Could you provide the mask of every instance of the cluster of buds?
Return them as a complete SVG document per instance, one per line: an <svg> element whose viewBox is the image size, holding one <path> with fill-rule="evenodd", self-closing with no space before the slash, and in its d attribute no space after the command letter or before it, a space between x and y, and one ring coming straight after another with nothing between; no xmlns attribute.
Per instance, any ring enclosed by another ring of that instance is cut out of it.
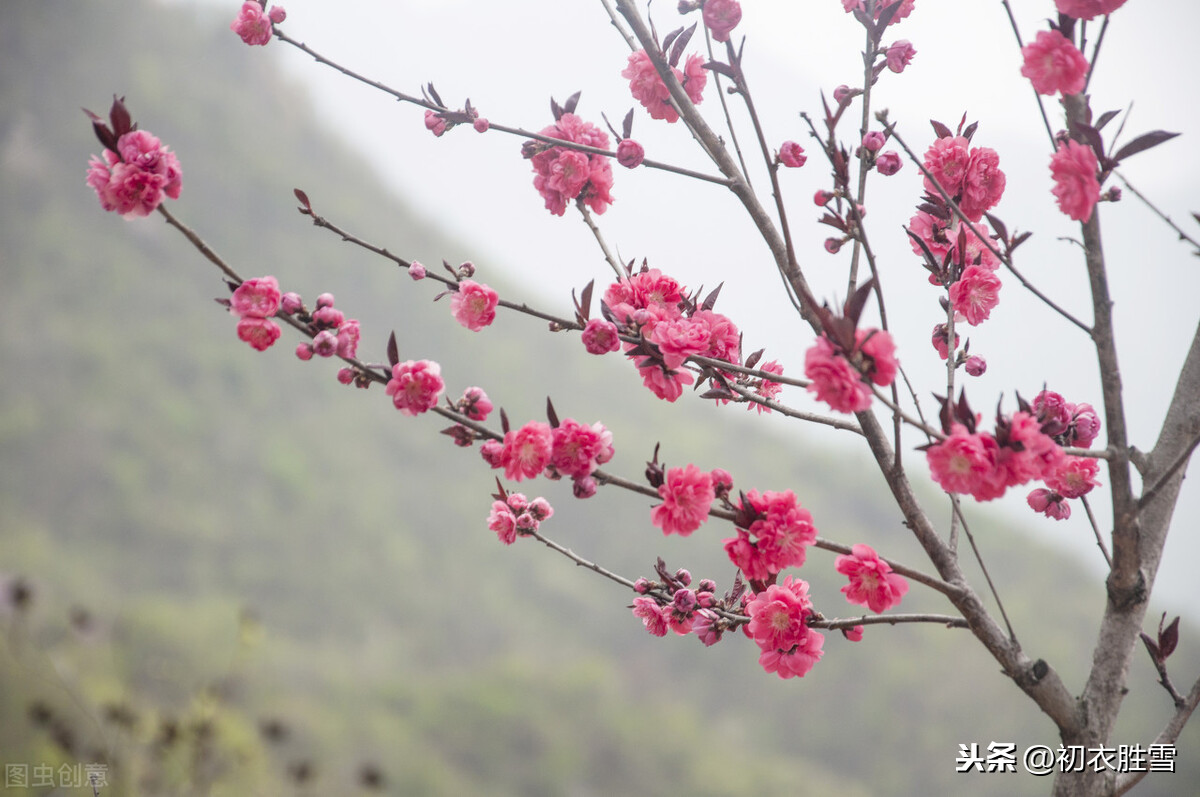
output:
<svg viewBox="0 0 1200 797"><path fill-rule="evenodd" d="M634 590L637 594L630 607L635 617L641 619L648 632L656 636L665 636L668 630L680 635L694 634L708 647L720 641L724 632L739 625L736 615L741 614L745 587L739 576L732 590L722 598L716 597L716 583L709 579L701 579L693 588L691 574L684 568L671 573L660 557L656 564L657 581L639 577L634 584Z"/></svg>
<svg viewBox="0 0 1200 797"><path fill-rule="evenodd" d="M522 493L507 493L497 480L498 493L492 495L494 500L488 520L488 528L496 533L499 540L507 545L511 545L518 536L527 536L536 533L541 522L552 516L555 511L546 499L538 497L530 501Z"/></svg>
<svg viewBox="0 0 1200 797"><path fill-rule="evenodd" d="M329 293L320 294L316 301L316 309L310 313L297 293L288 293L283 296L282 308L305 326L312 338L311 342L299 344L295 351L297 357L306 362L314 356L325 357L337 356L347 359L355 359L361 332L358 320L345 318L343 313L334 307L334 296ZM354 384L361 388L368 388L371 380L362 372L350 367L345 367L339 370L337 377L342 384Z"/></svg>

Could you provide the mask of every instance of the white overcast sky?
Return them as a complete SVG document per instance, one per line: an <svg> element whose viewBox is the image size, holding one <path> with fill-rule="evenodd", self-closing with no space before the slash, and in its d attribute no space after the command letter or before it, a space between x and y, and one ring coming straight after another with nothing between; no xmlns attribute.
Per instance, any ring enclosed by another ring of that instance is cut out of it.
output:
<svg viewBox="0 0 1200 797"><path fill-rule="evenodd" d="M583 90L579 114L598 123L601 110L616 124L634 104L620 73L629 50L609 25L600 0L355 0L288 0L286 32L349 67L412 94L430 80L449 104L469 97L482 114L502 123L536 130L551 122L548 100ZM570 289L610 275L578 217L551 217L530 185L531 174L513 137L460 128L437 140L422 127L423 112L342 77L275 41L261 55L277 60L310 89L332 127L372 160L388 183L436 223L496 259L476 265L519 276L527 298L566 313ZM1049 145L1028 82L1019 77L1020 55L1000 1L917 0L916 11L886 38L911 40L918 54L904 75L883 74L875 99L919 152L930 144L930 117L954 126L963 114L980 124L974 143L998 150L1009 187L996 211L1009 227L1036 233L1017 255L1025 276L1086 321L1091 317L1080 250L1062 237L1078 235L1078 227L1057 211L1050 194ZM601 219L608 241L627 259L642 257L691 286L725 283L720 308L742 326L748 351L763 347L797 376L812 334L790 311L764 249L727 191L672 175L614 167L616 204ZM819 116L819 91L861 83L862 31L835 0L745 0L739 34L747 37L745 67L772 146L793 138L812 152L808 166L782 174L800 259L820 298L843 299L846 256L828 256L820 246L830 230L814 223L813 191L829 186L828 169L811 144L798 112ZM1113 18L1090 89L1096 111L1133 107L1123 139L1159 127L1186 135L1127 162L1124 175L1189 232L1200 233L1188 211L1200 210L1195 68L1187 59L1200 23L1200 5L1190 0L1130 0ZM1174 385L1171 380L1196 328L1200 261L1129 193L1123 204L1101 207L1133 440L1150 449ZM1030 398L1045 383L1074 401L1100 402L1093 351L1080 332L1052 315L1008 274L993 319L971 334L972 350L988 358L989 374L968 386L977 409L989 413L1002 391L1011 410L1013 389ZM874 180L868 198L869 233L880 260L901 359L925 395L944 383L944 372L927 344L937 313L937 292L927 284L902 230L920 194L920 175L910 162L893 178ZM1179 604L1197 597L1186 563L1200 555L1195 529L1200 502L1187 485L1162 573L1159 596ZM712 172L682 126L651 121L639 108L633 130L651 158ZM1082 516L1062 525L1031 516L1018 489L1005 510L1100 563ZM1030 41L1053 12L1053 0L1011 0L1023 36ZM653 15L661 34L680 25L674 2L658 0ZM702 108L714 125L721 117L711 84ZM236 13L237 0L173 0L205 7L218 1ZM1046 107L1057 130L1062 114L1050 97ZM788 401L812 409L804 394L792 393ZM753 176L761 192L766 184L760 168Z"/></svg>

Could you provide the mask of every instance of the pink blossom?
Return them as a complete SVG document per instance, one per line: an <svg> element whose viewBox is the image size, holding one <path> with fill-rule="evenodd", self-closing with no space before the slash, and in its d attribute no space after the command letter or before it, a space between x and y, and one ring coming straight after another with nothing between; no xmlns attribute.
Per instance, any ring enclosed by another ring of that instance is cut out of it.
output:
<svg viewBox="0 0 1200 797"><path fill-rule="evenodd" d="M670 94L645 50L639 50L629 56L628 63L621 76L629 79L631 94L647 109L652 119L661 119L673 124L680 117L671 102ZM702 100L702 92L707 82L707 74L703 68L703 59L694 53L686 59L684 72L672 66L673 74L683 87L692 103L699 104Z"/></svg>
<svg viewBox="0 0 1200 797"><path fill-rule="evenodd" d="M683 388L694 383L694 376L688 371L684 370L667 372L658 364L651 362L646 365L638 367L639 374L642 376L644 385L659 398L671 402L676 401L682 394Z"/></svg>
<svg viewBox="0 0 1200 797"><path fill-rule="evenodd" d="M692 631L706 647L710 647L721 640L724 631L717 625L718 616L713 613L703 609L696 612L692 628Z"/></svg>
<svg viewBox="0 0 1200 797"><path fill-rule="evenodd" d="M891 566L882 560L869 545L857 544L852 547L852 555L839 555L835 561L835 570L849 578L849 584L841 588L849 603L866 606L876 614L898 605L908 590L908 583L904 578L892 572Z"/></svg>
<svg viewBox="0 0 1200 797"><path fill-rule="evenodd" d="M1071 412L1070 437L1070 443L1082 448L1089 448L1099 433L1101 423L1095 410L1090 404L1082 403L1069 408Z"/></svg>
<svg viewBox="0 0 1200 797"><path fill-rule="evenodd" d="M1052 436L1062 435L1068 430L1071 420L1071 415L1066 402L1062 395L1052 391L1044 389L1037 394L1031 402L1031 406L1038 418L1043 432Z"/></svg>
<svg viewBox="0 0 1200 797"><path fill-rule="evenodd" d="M500 541L507 545L511 545L517 538L516 516L505 502L497 500L493 502L492 508L488 518L488 528L497 534Z"/></svg>
<svg viewBox="0 0 1200 797"><path fill-rule="evenodd" d="M1043 478L1059 466L1064 456L1061 449L1052 439L1041 431L1041 425L1035 415L1022 411L1016 411L1008 420L998 424L997 439L1000 444L995 461L996 469L995 478L1007 488Z"/></svg>
<svg viewBox="0 0 1200 797"><path fill-rule="evenodd" d="M325 329L335 329L341 325L345 319L343 313L330 305L321 306L319 303L317 310L313 314L313 321L319 327Z"/></svg>
<svg viewBox="0 0 1200 797"><path fill-rule="evenodd" d="M674 533L687 537L704 523L715 496L712 478L709 473L702 471L692 463L683 468L672 468L667 471L665 482L657 488L663 503L651 509L651 522L666 535Z"/></svg>
<svg viewBox="0 0 1200 797"><path fill-rule="evenodd" d="M953 197L960 192L965 178L970 158L967 139L961 136L938 138L926 151L923 164L933 177L949 196ZM924 177L924 189L934 195L938 195L937 187L929 177Z"/></svg>
<svg viewBox="0 0 1200 797"><path fill-rule="evenodd" d="M897 373L898 365L895 355L895 345L891 334L884 330L866 329L856 331L856 345L863 356L863 365L866 375L872 382L881 387L886 387L892 384Z"/></svg>
<svg viewBox="0 0 1200 797"><path fill-rule="evenodd" d="M911 43L907 40L898 40L887 48L885 55L888 69L896 73L902 73L911 62L916 53L916 51Z"/></svg>
<svg viewBox="0 0 1200 797"><path fill-rule="evenodd" d="M704 355L711 358L735 363L740 361L740 333L734 322L724 315L711 310L700 310L693 314L692 322L706 324L709 331L709 345Z"/></svg>
<svg viewBox="0 0 1200 797"><path fill-rule="evenodd" d="M985 212L993 208L1000 200L1006 186L1006 178L1004 172L999 169L999 156L992 148L980 147L971 150L963 182L962 196L959 202L960 210L971 222L978 222Z"/></svg>
<svg viewBox="0 0 1200 797"><path fill-rule="evenodd" d="M780 146L779 157L779 161L785 166L791 168L798 168L804 166L807 160L803 147L796 142L790 140L785 142Z"/></svg>
<svg viewBox="0 0 1200 797"><path fill-rule="evenodd" d="M987 319L991 312L998 304L1001 282L994 272L982 266L973 265L966 268L957 282L950 286L949 298L959 319L964 320L974 327Z"/></svg>
<svg viewBox="0 0 1200 797"><path fill-rule="evenodd" d="M816 530L810 513L800 506L792 491L779 492L750 490L745 496L747 504L740 507L742 513L754 518L747 528L737 528L737 537L725 539L723 543L729 559L751 580L762 581L788 567L801 567L806 559L806 547L816 542Z"/></svg>
<svg viewBox="0 0 1200 797"><path fill-rule="evenodd" d="M668 627L666 614L653 598L645 596L634 597L632 609L634 616L642 619L646 628L652 635L661 637L665 636Z"/></svg>
<svg viewBox="0 0 1200 797"><path fill-rule="evenodd" d="M298 359L302 361L309 361L313 356L313 350L311 344L305 343L300 343L296 348L295 353Z"/></svg>
<svg viewBox="0 0 1200 797"><path fill-rule="evenodd" d="M493 469L497 469L503 466L503 445L500 441L494 440L487 440L481 445L480 452L481 456L488 465Z"/></svg>
<svg viewBox="0 0 1200 797"><path fill-rule="evenodd" d="M949 343L948 339L949 331L945 322L935 325L932 335L931 340L934 347L938 352L942 360L948 359L949 353ZM959 342L959 336L955 332L954 343L956 349Z"/></svg>
<svg viewBox="0 0 1200 797"><path fill-rule="evenodd" d="M885 176L890 176L895 174L902 168L903 162L897 151L893 150L888 150L879 154L876 159L876 168L879 173Z"/></svg>
<svg viewBox="0 0 1200 797"><path fill-rule="evenodd" d="M495 407L483 389L476 386L465 388L462 398L457 402L461 412L470 419L479 422L484 422Z"/></svg>
<svg viewBox="0 0 1200 797"><path fill-rule="evenodd" d="M870 407L872 396L860 373L842 356L838 354L827 338L822 334L806 352L805 363L805 376L812 381L807 389L836 411L848 413L861 412Z"/></svg>
<svg viewBox="0 0 1200 797"><path fill-rule="evenodd" d="M587 426L569 418L552 430L552 449L549 463L559 474L575 479L580 479L591 475L596 468L610 460L614 453L611 432L598 422L591 426Z"/></svg>
<svg viewBox="0 0 1200 797"><path fill-rule="evenodd" d="M895 24L910 14L915 7L915 0L878 0L874 13L874 19L878 20L882 11L888 7L901 2L900 6L889 24ZM866 11L862 0L842 0L844 10L848 13L855 11Z"/></svg>
<svg viewBox="0 0 1200 797"><path fill-rule="evenodd" d="M718 42L725 42L729 41L730 34L740 21L742 14L740 3L735 0L707 0L704 5L702 17L705 25L711 32L714 40Z"/></svg>
<svg viewBox="0 0 1200 797"><path fill-rule="evenodd" d="M772 585L755 595L745 608L751 619L746 629L762 652L758 662L768 672L773 672L784 678L804 676L822 656L823 635L809 628L807 621L812 612L812 605L808 595L808 584L802 580L788 576L779 585Z"/></svg>
<svg viewBox="0 0 1200 797"><path fill-rule="evenodd" d="M550 426L543 422L531 421L519 429L507 432L504 439L502 458L506 478L516 481L520 481L526 478L535 478L549 464L552 450L552 432Z"/></svg>
<svg viewBox="0 0 1200 797"><path fill-rule="evenodd" d="M230 299L230 311L242 318L250 317L267 318L274 316L279 309L282 298L277 279L273 276L266 276L261 278L245 280L235 289Z"/></svg>
<svg viewBox="0 0 1200 797"><path fill-rule="evenodd" d="M1100 186L1097 176L1099 165L1095 154L1091 148L1071 139L1060 145L1051 160L1051 172L1055 184L1052 190L1060 210L1075 221L1086 222L1090 219L1100 193Z"/></svg>
<svg viewBox="0 0 1200 797"><path fill-rule="evenodd" d="M1058 30L1044 30L1037 33L1035 41L1025 46L1022 50L1024 61L1021 71L1022 76L1029 78L1035 90L1042 95L1054 95L1060 91L1064 94L1076 94L1084 90L1089 65L1083 54Z"/></svg>
<svg viewBox="0 0 1200 797"><path fill-rule="evenodd" d="M558 146L535 153L530 159L535 172L534 185L545 201L546 208L556 215L563 215L569 201L581 198L595 213L602 214L613 201L610 192L613 182L610 159L604 156L584 153ZM543 129L539 134L552 138L607 150L609 143L608 135L592 124L584 121L573 113L564 113L555 124ZM558 164L559 158L567 157L566 163Z"/></svg>
<svg viewBox="0 0 1200 797"><path fill-rule="evenodd" d="M1071 511L1069 504L1064 500L1063 496L1043 488L1039 488L1030 492L1027 498L1028 505L1036 512L1042 513L1055 520L1062 520L1070 517Z"/></svg>
<svg viewBox="0 0 1200 797"><path fill-rule="evenodd" d="M855 92L849 86L842 84L833 90L833 97L839 105L843 105L849 102ZM861 0L857 1L861 3Z"/></svg>
<svg viewBox="0 0 1200 797"><path fill-rule="evenodd" d="M1056 468L1045 477L1045 485L1065 498L1078 498L1086 494L1100 484L1097 480L1099 461L1088 457L1064 456Z"/></svg>
<svg viewBox="0 0 1200 797"><path fill-rule="evenodd" d="M136 130L123 134L118 140L116 152L105 148L102 159L95 156L90 157L86 182L95 191L102 206L106 211L114 211L125 217L146 216L156 209L165 197L178 198L181 191L181 169L177 157L155 137L146 131Z"/></svg>
<svg viewBox="0 0 1200 797"><path fill-rule="evenodd" d="M592 354L599 355L618 350L620 346L619 332L615 324L604 319L594 318L588 321L582 333L581 337L587 351Z"/></svg>
<svg viewBox="0 0 1200 797"><path fill-rule="evenodd" d="M926 458L933 478L946 492L960 494L972 494L981 489L990 477L995 467L994 454L995 449L994 440L988 445L987 438L977 433L969 433L966 428L955 423L948 438L926 449Z"/></svg>
<svg viewBox="0 0 1200 797"><path fill-rule="evenodd" d="M643 162L645 153L642 145L636 141L629 139L622 139L619 143L617 149L617 159L619 164L627 168L635 168Z"/></svg>
<svg viewBox="0 0 1200 797"><path fill-rule="evenodd" d="M440 367L438 363L427 360L415 361L410 360L393 365L392 376L386 387L386 394L392 396L395 407L406 415L415 416L423 413L435 407L445 386L440 374Z"/></svg>
<svg viewBox="0 0 1200 797"><path fill-rule="evenodd" d="M648 339L657 346L662 353L666 367L671 370L678 369L689 356L707 353L710 346L711 330L702 318L681 317L656 324Z"/></svg>
<svg viewBox="0 0 1200 797"><path fill-rule="evenodd" d="M270 41L272 34L272 26L270 17L264 11L263 6L253 0L247 0L242 6L238 15L230 25L230 29L234 32L248 45L265 45Z"/></svg>
<svg viewBox="0 0 1200 797"><path fill-rule="evenodd" d="M458 291L451 296L451 310L456 320L463 326L472 331L477 331L491 324L495 318L499 294L488 286L466 278L458 284Z"/></svg>
<svg viewBox="0 0 1200 797"><path fill-rule="evenodd" d="M1097 16L1111 13L1125 4L1126 0L1055 0L1057 9L1061 13L1081 20L1090 20Z"/></svg>
<svg viewBox="0 0 1200 797"><path fill-rule="evenodd" d="M758 384L755 388L755 393L765 399L775 399L782 390L782 384L765 378L760 379ZM783 375L784 367L777 361L773 360L759 366L759 370L779 375ZM752 402L747 404L747 409L756 409L760 414L764 412L771 413L773 409L760 403Z"/></svg>
<svg viewBox="0 0 1200 797"><path fill-rule="evenodd" d="M355 319L349 319L339 326L336 335L338 356L349 359L355 358L357 354L357 348L361 335L359 321Z"/></svg>
<svg viewBox="0 0 1200 797"><path fill-rule="evenodd" d="M963 266L977 264L993 270L999 266L999 260L993 251L976 235L975 230L990 242L992 232L985 221L976 221L970 226L962 224L956 219L949 225L924 211L920 211L909 220L908 230L922 240L940 266L947 254L952 254L951 263ZM918 243L910 238L910 246L915 254L922 255L923 251ZM959 252L960 232L966 243L965 252ZM931 282L937 284L935 278L931 276Z"/></svg>
<svg viewBox="0 0 1200 797"><path fill-rule="evenodd" d="M864 626L860 625L856 625L851 628L842 628L841 631L845 639L852 642L859 642L863 639Z"/></svg>
<svg viewBox="0 0 1200 797"><path fill-rule="evenodd" d="M240 320L237 325L237 333L239 338L248 343L256 350L263 351L270 347L281 336L281 328L274 322L266 318L249 316Z"/></svg>

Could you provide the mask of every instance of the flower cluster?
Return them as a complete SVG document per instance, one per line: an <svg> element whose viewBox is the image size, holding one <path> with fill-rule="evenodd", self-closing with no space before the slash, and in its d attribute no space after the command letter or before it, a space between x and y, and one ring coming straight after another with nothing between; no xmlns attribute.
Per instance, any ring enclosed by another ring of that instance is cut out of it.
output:
<svg viewBox="0 0 1200 797"><path fill-rule="evenodd" d="M1081 497L1100 484L1098 480L1099 462L1094 457L1064 456L1043 478L1045 488L1038 488L1028 493L1027 502L1033 510L1058 520L1070 518L1071 510L1067 500ZM1044 389L1033 400L1031 407L1042 425L1042 429L1060 445L1072 447L1089 448L1099 433L1101 423L1092 405L1084 403L1075 404L1066 401L1060 394Z"/></svg>
<svg viewBox="0 0 1200 797"><path fill-rule="evenodd" d="M556 215L563 216L568 202L578 199L601 215L613 201L610 192L613 182L610 160L604 156L587 153L561 146L546 146L541 142L527 142L525 151L535 153L529 156L535 173L534 185L545 201L545 207ZM608 135L594 125L581 119L572 112L561 113L555 124L541 130L540 135L555 139L607 150L609 143Z"/></svg>
<svg viewBox="0 0 1200 797"><path fill-rule="evenodd" d="M701 470L692 463L683 468L672 468L667 471L664 483L658 486L658 492L664 502L651 510L651 522L666 535L674 533L687 537L707 520L711 505L715 498L714 481L710 473Z"/></svg>
<svg viewBox="0 0 1200 797"><path fill-rule="evenodd" d="M761 650L759 662L766 672L778 674L780 678L803 677L823 655L824 636L807 625L813 610L812 603L808 595L808 585L805 581L788 576L780 584L772 585L755 595L745 608L750 620L746 630Z"/></svg>
<svg viewBox="0 0 1200 797"><path fill-rule="evenodd" d="M552 516L555 511L546 499L539 497L529 501L522 493L509 493L505 500L494 500L488 519L488 528L497 534L498 539L506 545L511 545L519 535L528 535L537 531L541 522Z"/></svg>
<svg viewBox="0 0 1200 797"><path fill-rule="evenodd" d="M805 354L805 374L811 381L808 390L837 411L848 413L864 411L869 407L872 399L870 383L883 387L889 386L895 378L897 371L894 341L887 331L873 329L857 330L853 350L845 351L825 335L818 337L814 345Z"/></svg>
<svg viewBox="0 0 1200 797"><path fill-rule="evenodd" d="M491 440L483 444L480 454L493 469L503 468L507 479L518 481L535 478L543 474L550 479L571 478L574 483L574 492L577 497L589 497L595 493L596 484L591 474L601 465L608 462L614 454L611 432L598 422L589 426L568 418L553 427L546 422L532 421L517 429L507 431L502 441Z"/></svg>
<svg viewBox="0 0 1200 797"><path fill-rule="evenodd" d="M694 383L694 375L681 367L688 357L698 355L731 362L740 361L740 337L738 329L729 318L710 309L697 309L696 303L687 299L684 288L675 280L656 269L645 268L640 272L621 279L606 290L604 298L605 315L622 330L641 339L640 343L625 343L625 353L635 363L646 387L662 399L673 402L681 396L684 387Z"/></svg>
<svg viewBox="0 0 1200 797"><path fill-rule="evenodd" d="M1024 62L1020 73L1029 79L1038 93L1044 95L1065 94L1076 94L1084 90L1089 65L1083 54L1059 30L1039 31L1034 41L1022 48Z"/></svg>
<svg viewBox="0 0 1200 797"><path fill-rule="evenodd" d="M621 76L629 79L631 94L646 108L652 119L660 119L672 123L678 121L679 115L671 101L670 93L645 50L640 50L629 55L628 63ZM686 59L683 71L674 66L670 67L675 77L683 87L689 98L695 104L701 103L708 76L703 67L704 60L699 54L692 54Z"/></svg>
<svg viewBox="0 0 1200 797"><path fill-rule="evenodd" d="M156 209L166 196L177 200L181 191L181 169L177 157L154 136L147 131L130 129L120 134L118 125L119 138L115 139L115 149L105 148L101 157L91 156L86 181L96 193L102 207L126 217L147 216Z"/></svg>
<svg viewBox="0 0 1200 797"><path fill-rule="evenodd" d="M1100 196L1100 185L1097 175L1099 168L1098 160L1091 147L1069 139L1060 144L1052 157L1050 166L1054 185L1052 192L1061 211L1073 220L1083 222L1089 221Z"/></svg>
<svg viewBox="0 0 1200 797"><path fill-rule="evenodd" d="M985 147L970 148L968 138L961 135L947 135L937 139L924 154L924 165L934 180L927 176L924 181L925 190L932 196L940 196L937 184L957 203L964 216L973 222L979 221L985 213L999 203L1006 186L1006 176L999 168L999 157L995 150Z"/></svg>
<svg viewBox="0 0 1200 797"><path fill-rule="evenodd" d="M359 321L355 319L346 319L343 313L335 308L333 294L325 293L317 297L315 310L309 315L305 310L297 294L284 294L284 306L295 308L292 312L300 321L305 322L312 337L311 342L298 344L296 351L297 358L307 361L314 356L327 357L337 356L349 359L356 357L361 334Z"/></svg>
<svg viewBox="0 0 1200 797"><path fill-rule="evenodd" d="M657 568L660 581L652 582L640 577L634 585L635 591L639 593L631 606L634 616L640 618L651 635L664 636L669 629L680 636L693 633L708 647L721 639L724 628L713 608L725 606L714 596L715 582L704 578L692 589L692 576L686 569L680 569L671 575L660 558Z"/></svg>
<svg viewBox="0 0 1200 797"><path fill-rule="evenodd" d="M765 582L785 568L802 566L806 559L806 547L816 542L816 531L811 514L801 506L793 492L757 491L752 489L743 495L737 507L737 536L723 540L724 547L731 561L753 582Z"/></svg>
<svg viewBox="0 0 1200 797"><path fill-rule="evenodd" d="M237 329L238 337L260 352L272 346L281 334L281 328L271 319L281 308L282 296L275 276L266 276L261 278L245 280L234 291L229 301L230 312L239 318Z"/></svg>
<svg viewBox="0 0 1200 797"><path fill-rule="evenodd" d="M248 45L256 45L265 46L271 39L273 32L273 24L281 24L286 19L286 10L280 6L272 6L268 12L264 12L264 3L260 3L253 0L247 0L243 4L238 15L230 25L230 29L235 33Z"/></svg>
<svg viewBox="0 0 1200 797"><path fill-rule="evenodd" d="M946 492L970 495L979 501L988 501L1002 496L1009 487L1017 486L1052 475L1062 463L1064 455L1057 441L1047 433L1049 426L1030 410L1019 410L1010 417L997 416L995 435L974 430L974 418L966 418L968 423L952 423L947 438L926 448L926 458L933 478Z"/></svg>
<svg viewBox="0 0 1200 797"><path fill-rule="evenodd" d="M857 544L852 547L852 554L838 556L835 561L835 570L849 578L849 583L841 589L849 603L868 607L872 612L879 613L898 605L908 589L908 583L904 578L893 572L891 566L882 560L869 545Z"/></svg>

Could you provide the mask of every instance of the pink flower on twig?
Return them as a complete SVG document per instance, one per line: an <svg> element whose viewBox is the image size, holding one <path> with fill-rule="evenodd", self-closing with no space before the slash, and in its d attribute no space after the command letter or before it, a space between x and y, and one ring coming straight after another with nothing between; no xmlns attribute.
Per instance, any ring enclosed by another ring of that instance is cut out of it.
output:
<svg viewBox="0 0 1200 797"><path fill-rule="evenodd" d="M1086 222L1090 219L1100 194L1100 185L1097 176L1099 165L1095 154L1091 148L1071 139L1061 144L1051 159L1051 169L1054 185L1052 192L1061 211L1075 221Z"/></svg>
<svg viewBox="0 0 1200 797"><path fill-rule="evenodd" d="M392 396L395 407L406 415L415 416L423 413L435 407L445 386L440 374L440 366L435 362L427 360L415 361L410 360L393 365L392 376L386 387L386 394Z"/></svg>
<svg viewBox="0 0 1200 797"><path fill-rule="evenodd" d="M683 468L672 468L667 471L665 482L657 488L663 503L651 509L651 522L666 535L674 533L687 537L706 521L715 495L711 473L702 471L692 463Z"/></svg>
<svg viewBox="0 0 1200 797"><path fill-rule="evenodd" d="M848 602L868 607L872 611L878 613L900 604L902 598L908 589L908 583L904 578L893 572L891 566L884 562L869 545L857 544L852 547L852 555L839 555L835 561L835 570L848 577L850 583L841 588Z"/></svg>
<svg viewBox="0 0 1200 797"><path fill-rule="evenodd" d="M1020 74L1029 79L1037 92L1044 95L1053 95L1060 92L1064 94L1076 94L1084 90L1089 65L1083 54L1059 30L1039 31L1035 40L1021 49L1024 61Z"/></svg>
<svg viewBox="0 0 1200 797"><path fill-rule="evenodd" d="M499 294L488 286L466 278L459 283L457 292L453 294L450 301L452 313L457 321L463 326L472 331L477 331L491 324L495 318Z"/></svg>

